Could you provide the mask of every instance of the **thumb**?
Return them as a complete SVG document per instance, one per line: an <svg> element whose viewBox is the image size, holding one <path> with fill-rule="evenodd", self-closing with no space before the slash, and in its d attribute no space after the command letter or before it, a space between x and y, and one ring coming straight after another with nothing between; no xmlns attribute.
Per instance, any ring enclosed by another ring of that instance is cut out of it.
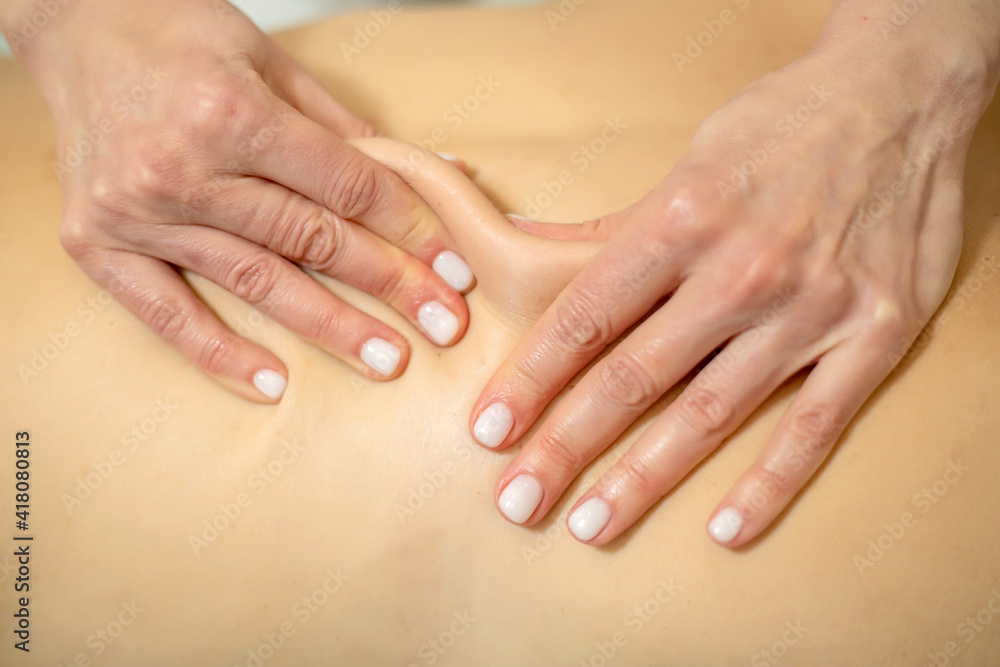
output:
<svg viewBox="0 0 1000 667"><path fill-rule="evenodd" d="M581 240L604 241L611 239L627 222L631 216L631 209L625 210L581 223L562 223L540 222L509 213L507 217L515 227L531 234L552 239L565 240Z"/></svg>

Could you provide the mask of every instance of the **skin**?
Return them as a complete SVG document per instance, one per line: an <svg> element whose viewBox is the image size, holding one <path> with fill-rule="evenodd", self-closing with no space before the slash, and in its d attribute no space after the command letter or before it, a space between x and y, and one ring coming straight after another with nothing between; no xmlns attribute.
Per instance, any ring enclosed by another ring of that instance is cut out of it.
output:
<svg viewBox="0 0 1000 667"><path fill-rule="evenodd" d="M430 268L438 254L456 246L426 204L394 174L350 147L343 138L375 135L374 129L343 107L301 66L230 4L216 0L135 3L127 0L58 4L54 17L35 20L36 2L9 0L0 5L0 24L16 55L31 71L55 118L60 148L54 167L65 196L59 240L87 274L186 357L242 397L259 402L277 402L254 387L254 374L264 369L289 377L284 363L272 352L225 327L176 271L180 267L209 278L373 380L397 378L408 362L409 344L398 331L335 297L301 267L330 276L379 297L419 327L418 310L427 302L438 302L458 317L458 329L446 346L460 340L469 320L463 297ZM388 377L364 364L359 357L364 342L379 337L400 350L399 364Z"/></svg>
<svg viewBox="0 0 1000 667"><path fill-rule="evenodd" d="M996 529L1000 373L1000 243L995 188L1000 171L1000 107L991 108L972 145L965 183L967 236L952 292L931 329L861 413L802 498L787 510L766 539L731 551L702 538L702 524L725 486L753 461L802 381L792 380L621 540L595 549L571 540L562 521L573 498L568 493L545 521L524 529L499 517L487 490L516 452L493 453L473 444L465 419L481 386L597 249L519 232L498 211L521 211L612 116L630 127L576 179L545 212L552 220L579 220L593 210L615 210L655 185L656 171L682 154L700 119L743 85L807 48L827 8L793 1L762 4L689 73L649 84L647 63L664 61L704 17L703 4L585 3L570 22L552 31L542 8L406 11L362 56L348 64L338 49L371 15L341 16L276 38L325 84L353 92L344 100L399 138L422 143L442 126L449 136L432 147L467 159L478 189L447 164L429 156L415 175L405 170L411 147L357 146L396 166L439 216L478 275L467 336L454 348L436 349L383 301L319 276L340 297L408 334L413 352L407 372L394 383L368 382L340 362L205 278L185 272L193 287L227 325L280 355L293 378L279 406L257 405L223 391L94 285L58 245L59 185L47 172L58 144L43 101L18 63L0 61L0 125L9 129L0 158L0 262L10 279L0 286L0 312L10 315L0 333L0 477L0 531L12 547L16 432L31 435L31 654L0 642L0 665L240 665L286 622L294 632L264 665L410 665L502 667L594 664L618 631L628 641L607 664L636 667L925 665L953 641L948 667L994 665L1000 650L1000 614L983 626L975 618L1000 588L1000 533ZM572 494L581 493L615 462L680 391L675 388L575 481ZM456 130L442 116L491 74L504 85ZM242 491L252 501L229 528L196 553L188 541L211 520L223 522ZM14 620L13 548L0 552L0 617ZM44 350L47 367L24 381L18 369ZM466 610L477 621L456 638L446 635ZM609 29L629 45L607 53ZM63 496L91 493L68 511ZM954 478L948 460L970 468ZM763 37L774 50L752 49Z"/></svg>
<svg viewBox="0 0 1000 667"><path fill-rule="evenodd" d="M691 382L628 452L575 502L574 509L595 498L611 515L596 535L579 538L593 545L606 545L631 526L718 446L786 379L807 368L808 377L753 464L735 482L710 515L709 535L726 546L739 547L759 536L786 507L819 468L857 412L894 367L941 304L953 279L962 243L962 181L970 138L996 87L1000 63L1000 3L984 1L921 4L915 14L898 17L895 3L850 0L836 3L811 51L746 87L698 125L690 146L663 181L641 200L622 211L572 227L527 221L517 223L527 231L556 238L604 239L610 242L562 293L486 385L470 414L473 428L486 407L500 402L513 414L513 426L498 448L524 443L496 484L497 498L514 477L525 474L539 481L544 494L525 525L542 521L583 469L656 401L703 362ZM573 377L631 326L638 325L586 373L534 431L543 410ZM735 536L716 533L710 520L729 507L740 515ZM768 503L752 507L750 498L765 493ZM679 69L694 65L673 52Z"/></svg>

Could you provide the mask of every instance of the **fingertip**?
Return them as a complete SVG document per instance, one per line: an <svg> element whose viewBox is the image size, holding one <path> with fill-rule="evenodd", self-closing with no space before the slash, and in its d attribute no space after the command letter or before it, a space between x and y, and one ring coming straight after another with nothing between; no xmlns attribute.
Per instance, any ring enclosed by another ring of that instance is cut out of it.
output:
<svg viewBox="0 0 1000 667"><path fill-rule="evenodd" d="M468 175L469 171L467 163L459 158L451 154L442 152L435 153L441 158L451 164L464 174Z"/></svg>
<svg viewBox="0 0 1000 667"><path fill-rule="evenodd" d="M514 422L513 414L509 407L500 401L496 401L491 403L479 413L472 426L472 434L477 443L489 449L499 449L509 435L513 428Z"/></svg>
<svg viewBox="0 0 1000 667"><path fill-rule="evenodd" d="M429 301L421 306L418 312L417 319L425 335L435 344L441 347L448 347L457 343L466 328L454 311L438 301Z"/></svg>
<svg viewBox="0 0 1000 667"><path fill-rule="evenodd" d="M274 405L279 403L286 392L288 384L288 372L281 363L275 360L253 370L241 369L235 377L206 371L208 375L233 393L249 401L262 404Z"/></svg>
<svg viewBox="0 0 1000 667"><path fill-rule="evenodd" d="M606 500L598 496L591 496L571 511L567 518L567 527L574 538L583 543L588 544L599 545L595 539L604 531L611 519L611 506Z"/></svg>
<svg viewBox="0 0 1000 667"><path fill-rule="evenodd" d="M729 547L736 546L736 541L744 527L744 520L739 510L731 506L726 506L715 513L706 526L707 531L712 540L719 545Z"/></svg>
<svg viewBox="0 0 1000 667"><path fill-rule="evenodd" d="M279 371L269 368L263 368L254 373L252 381L257 390L271 402L279 402L284 394L288 384L287 375L287 371Z"/></svg>
<svg viewBox="0 0 1000 667"><path fill-rule="evenodd" d="M495 497L495 503L498 510L508 521L517 525L530 525L529 519L534 515L544 496L544 490L537 478L530 474L522 473L512 478Z"/></svg>
<svg viewBox="0 0 1000 667"><path fill-rule="evenodd" d="M367 366L366 375L371 379L377 381L387 381L395 379L400 376L408 363L409 353L409 346L400 338L392 337L396 340L391 340L378 336L373 336L365 341L362 345L359 354L360 359Z"/></svg>
<svg viewBox="0 0 1000 667"><path fill-rule="evenodd" d="M432 270L440 277L453 289L461 295L471 290L475 282L475 277L472 270L462 257L450 250L445 250L438 254L432 262Z"/></svg>

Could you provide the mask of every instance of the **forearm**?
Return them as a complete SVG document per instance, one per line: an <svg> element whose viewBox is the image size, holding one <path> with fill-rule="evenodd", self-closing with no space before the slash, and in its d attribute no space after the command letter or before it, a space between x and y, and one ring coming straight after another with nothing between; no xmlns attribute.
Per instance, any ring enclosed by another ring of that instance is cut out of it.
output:
<svg viewBox="0 0 1000 667"><path fill-rule="evenodd" d="M170 24L170 15L179 13L183 6L218 5L220 17L230 5L224 0L178 0L167 2L158 0L0 0L0 27L10 44L13 55L28 68L44 92L68 77L87 76L88 70L105 68L104 53L128 43L149 44Z"/></svg>

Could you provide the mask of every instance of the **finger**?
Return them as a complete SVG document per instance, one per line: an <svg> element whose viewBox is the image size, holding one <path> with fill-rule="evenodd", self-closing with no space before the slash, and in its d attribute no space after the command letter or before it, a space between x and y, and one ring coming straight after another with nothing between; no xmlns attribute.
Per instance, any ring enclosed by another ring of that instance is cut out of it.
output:
<svg viewBox="0 0 1000 667"><path fill-rule="evenodd" d="M524 475L532 476L544 492L544 500L533 513L533 520L540 520L582 470L602 452L656 400L681 379L706 356L738 330L740 323L703 307L703 292L685 283L672 299L635 330L610 353L595 365L557 406L503 474L497 485L498 492L503 490L508 481Z"/></svg>
<svg viewBox="0 0 1000 667"><path fill-rule="evenodd" d="M445 250L435 261L437 272L358 225L348 222L308 199L277 184L254 178L241 177L227 180L196 214L213 226L261 245L294 262L316 270L372 294L392 306L414 324L433 342L439 345L450 345L458 339L468 325L468 306L454 288L470 286L474 281L472 274L458 257ZM446 282L442 275L450 277L453 284Z"/></svg>
<svg viewBox="0 0 1000 667"><path fill-rule="evenodd" d="M247 157L247 166L251 172L301 194L345 219L360 223L382 238L412 255L430 267L444 251L452 251L455 261L464 263L457 247L441 223L427 205L396 173L332 135L324 128L299 114L289 113L282 120L284 126L269 149L257 151Z"/></svg>
<svg viewBox="0 0 1000 667"><path fill-rule="evenodd" d="M457 169L466 176L470 176L470 169L467 163L463 160L451 154L438 152L437 155Z"/></svg>
<svg viewBox="0 0 1000 667"><path fill-rule="evenodd" d="M760 534L789 503L827 457L848 423L888 373L884 347L859 341L837 347L826 354L812 371L781 419L764 450L752 466L736 483L713 513L708 525L709 535L718 543L732 548L744 544Z"/></svg>
<svg viewBox="0 0 1000 667"><path fill-rule="evenodd" d="M447 226L450 234L466 252L470 265L478 272L485 271L505 275L507 279L483 285L483 295L490 303L520 303L519 312L514 316L520 323L536 321L556 296L580 270L602 247L602 242L557 242L526 234L515 227L494 208L492 202L468 179L456 177L449 164L438 156L413 145L382 138L351 142L363 151L395 171L422 197ZM521 249L514 253L497 252L498 248Z"/></svg>
<svg viewBox="0 0 1000 667"><path fill-rule="evenodd" d="M178 273L163 261L126 251L107 250L80 259L80 265L95 281L108 290L130 311L189 360L233 392L248 400L264 403L277 403L287 387L288 370L275 355L253 342L242 338L226 327L196 295Z"/></svg>
<svg viewBox="0 0 1000 667"><path fill-rule="evenodd" d="M555 300L532 330L494 374L475 405L470 419L473 434L481 444L492 448L514 441L526 431L557 392L582 368L629 326L649 311L660 298L675 288L679 278L680 262L674 260L667 246L640 229L630 238L610 241Z"/></svg>
<svg viewBox="0 0 1000 667"><path fill-rule="evenodd" d="M616 214L581 223L556 223L535 221L515 214L507 214L508 219L517 227L523 231L547 238L563 240L586 240L605 241L611 239L628 220L626 212Z"/></svg>
<svg viewBox="0 0 1000 667"><path fill-rule="evenodd" d="M287 260L242 238L211 228L196 226L179 230L170 228L159 245L163 259L188 269L214 282L346 363L373 380L392 379L400 374L408 361L409 349L405 339L391 328L339 299Z"/></svg>
<svg viewBox="0 0 1000 667"><path fill-rule="evenodd" d="M342 138L371 137L376 136L377 132L373 126L359 118L338 102L317 79L283 49L270 39L269 60L266 70L268 84L277 95L300 111L303 115Z"/></svg>
<svg viewBox="0 0 1000 667"><path fill-rule="evenodd" d="M801 366L793 356L793 347L787 327L773 331L750 330L735 338L707 365L629 449L578 501L567 517L571 532L581 541L599 545L609 542L626 530L716 448L772 393ZM604 515L593 513L594 507L606 510Z"/></svg>

